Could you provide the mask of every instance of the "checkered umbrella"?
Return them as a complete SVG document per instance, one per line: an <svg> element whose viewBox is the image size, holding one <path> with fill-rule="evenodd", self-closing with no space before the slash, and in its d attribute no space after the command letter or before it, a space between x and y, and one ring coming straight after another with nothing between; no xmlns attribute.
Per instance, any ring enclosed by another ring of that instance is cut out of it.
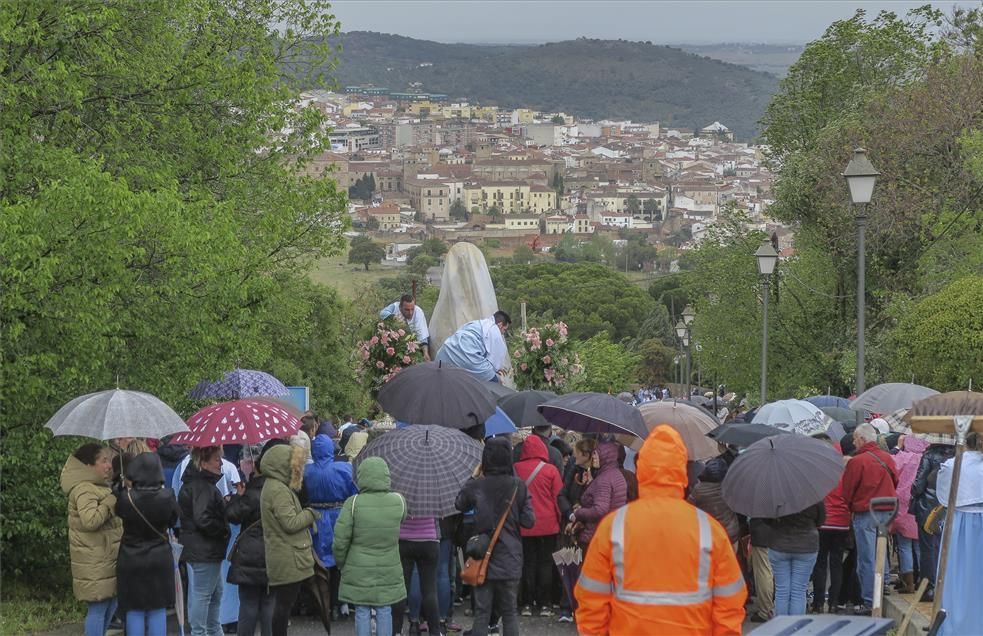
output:
<svg viewBox="0 0 983 636"><path fill-rule="evenodd" d="M227 444L254 444L270 439L287 437L295 434L302 422L281 406L260 400L247 399L219 403L201 409L188 420L189 432L177 434L171 439L171 443L199 447Z"/></svg>
<svg viewBox="0 0 983 636"><path fill-rule="evenodd" d="M188 395L193 399L220 399L233 400L256 397L284 397L290 394L286 386L271 374L262 371L236 368L232 371L225 373L221 380L215 382L204 380L197 385Z"/></svg>
<svg viewBox="0 0 983 636"><path fill-rule="evenodd" d="M449 427L433 425L409 425L409 426L386 433L368 443L354 462L355 470L366 457L380 457L389 465L392 490L403 495L407 502L408 514L415 517L442 517L457 512L454 505L457 494L481 462L482 444L460 431Z"/></svg>

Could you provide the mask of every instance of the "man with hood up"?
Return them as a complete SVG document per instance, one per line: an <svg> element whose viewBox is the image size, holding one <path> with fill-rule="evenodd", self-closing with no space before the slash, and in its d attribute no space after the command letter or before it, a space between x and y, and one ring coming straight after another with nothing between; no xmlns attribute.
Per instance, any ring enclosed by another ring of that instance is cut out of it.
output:
<svg viewBox="0 0 983 636"><path fill-rule="evenodd" d="M462 489L455 502L456 508L463 512L475 510L474 532L492 535L515 492L514 499L497 542L492 550L485 583L474 590L476 605L472 636L486 636L493 607L503 622L503 636L518 636L517 596L522 569L523 555L520 528L533 528L536 520L525 483L513 475L512 450L508 439L492 438L487 441L483 451L481 467L482 477L469 481Z"/></svg>
<svg viewBox="0 0 983 636"><path fill-rule="evenodd" d="M309 501L311 507L321 512L321 517L312 530L315 551L325 567L334 567L336 563L332 550L334 527L346 499L359 491L354 483L352 464L345 462L335 461L335 444L327 435L315 435L312 451L313 463L305 466L304 480Z"/></svg>
<svg viewBox="0 0 983 636"><path fill-rule="evenodd" d="M666 425L659 425L650 433L638 455L639 499L619 508L600 522L586 558L574 593L579 604L576 615L579 633L588 635L687 634L740 635L745 614L744 605L747 595L742 574L725 529L715 519L684 500L687 483L687 450L678 432ZM655 568L652 561L652 547L657 547L663 558Z"/></svg>

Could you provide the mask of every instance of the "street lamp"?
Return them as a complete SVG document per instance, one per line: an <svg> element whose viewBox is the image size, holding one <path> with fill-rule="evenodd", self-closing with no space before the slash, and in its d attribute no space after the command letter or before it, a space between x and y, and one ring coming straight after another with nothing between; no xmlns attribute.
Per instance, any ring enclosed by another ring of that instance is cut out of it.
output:
<svg viewBox="0 0 983 636"><path fill-rule="evenodd" d="M865 390L864 347L865 295L865 231L867 216L866 206L870 202L876 179L880 174L869 161L863 148L857 148L842 175L847 181L852 201L856 207L856 219L858 242L857 301L857 371L856 394L860 395Z"/></svg>
<svg viewBox="0 0 983 636"><path fill-rule="evenodd" d="M687 305L682 314L682 319L677 322L675 328L676 334L682 343L686 351L685 381L686 387L686 396L689 397L691 390L691 363L690 330L689 325L695 317L695 312L690 305Z"/></svg>
<svg viewBox="0 0 983 636"><path fill-rule="evenodd" d="M765 238L755 254L758 272L761 278L763 301L763 330L761 360L760 395L760 401L762 405L766 403L767 387L767 359L769 283L771 276L774 272L779 256L772 245L770 240Z"/></svg>

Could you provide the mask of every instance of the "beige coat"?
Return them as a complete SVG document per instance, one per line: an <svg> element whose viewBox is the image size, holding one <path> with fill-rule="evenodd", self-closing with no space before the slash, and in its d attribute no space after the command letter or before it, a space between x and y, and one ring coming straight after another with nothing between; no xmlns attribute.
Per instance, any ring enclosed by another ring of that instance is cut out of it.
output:
<svg viewBox="0 0 983 636"><path fill-rule="evenodd" d="M60 484L68 499L68 531L74 596L81 601L101 601L114 597L116 593L116 563L122 532L122 522L115 514L116 499L107 483L93 468L70 456L62 470Z"/></svg>

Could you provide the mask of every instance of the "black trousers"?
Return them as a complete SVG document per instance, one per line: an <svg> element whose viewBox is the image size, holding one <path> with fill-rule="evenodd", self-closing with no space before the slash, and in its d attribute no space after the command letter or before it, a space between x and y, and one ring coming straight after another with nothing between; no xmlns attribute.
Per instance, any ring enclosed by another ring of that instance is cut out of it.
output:
<svg viewBox="0 0 983 636"><path fill-rule="evenodd" d="M439 556L439 543L435 541L415 541L399 540L399 549L406 589L409 590L413 571L415 565L419 575L421 598L420 616L427 621L430 634L435 635L439 633L440 621L437 592L437 571ZM403 620L408 604L408 598L393 606L393 630L395 634L401 633Z"/></svg>
<svg viewBox="0 0 983 636"><path fill-rule="evenodd" d="M264 585L238 585L239 607L237 636L254 636L257 626L260 627L261 636L270 636L272 632L272 623L275 606L276 596Z"/></svg>
<svg viewBox="0 0 983 636"><path fill-rule="evenodd" d="M812 580L814 593L813 606L818 608L823 606L827 597L826 593L827 571L829 575L829 593L830 605L835 606L839 598L843 580L843 569L844 557L847 550L850 530L819 530L819 549L816 563L812 576Z"/></svg>
<svg viewBox="0 0 983 636"><path fill-rule="evenodd" d="M297 582L278 586L270 586L270 591L275 597L275 606L273 614L273 636L287 636L288 630L289 619L293 606L296 601L304 581Z"/></svg>
<svg viewBox="0 0 983 636"><path fill-rule="evenodd" d="M527 605L536 604L540 607L551 607L553 563L552 554L555 548L556 535L533 537L522 537L523 550L522 593L522 604Z"/></svg>
<svg viewBox="0 0 983 636"><path fill-rule="evenodd" d="M518 624L517 597L520 580L488 580L482 585L474 589L476 607L472 629L472 636L487 636L489 624L493 610L503 618L502 636L518 636L519 632Z"/></svg>

